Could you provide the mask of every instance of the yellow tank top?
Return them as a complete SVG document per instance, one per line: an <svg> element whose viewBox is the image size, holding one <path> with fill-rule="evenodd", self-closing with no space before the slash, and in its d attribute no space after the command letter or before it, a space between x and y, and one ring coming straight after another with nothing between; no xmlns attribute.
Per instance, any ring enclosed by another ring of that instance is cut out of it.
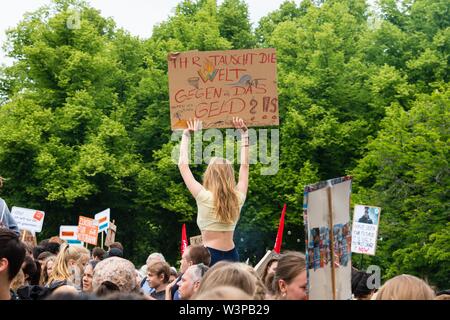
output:
<svg viewBox="0 0 450 320"><path fill-rule="evenodd" d="M205 230L210 231L234 231L239 218L233 223L229 224L219 222L214 213L214 201L212 193L206 189L202 188L202 189L195 198L197 203L198 210L197 219L197 225L201 231ZM240 211L245 201L245 194L237 190L239 201L239 209Z"/></svg>

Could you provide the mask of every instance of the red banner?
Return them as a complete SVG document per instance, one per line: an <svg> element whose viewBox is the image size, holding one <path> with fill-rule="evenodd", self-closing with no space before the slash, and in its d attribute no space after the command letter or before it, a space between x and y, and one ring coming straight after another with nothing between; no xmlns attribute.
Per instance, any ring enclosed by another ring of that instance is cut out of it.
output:
<svg viewBox="0 0 450 320"><path fill-rule="evenodd" d="M186 228L185 224L183 224L182 229L181 246L181 254L182 256L184 252L188 245L188 242L186 232Z"/></svg>
<svg viewBox="0 0 450 320"><path fill-rule="evenodd" d="M274 248L274 251L278 254L280 254L282 242L283 232L284 228L284 224L286 208L286 204L284 204L280 220L278 231Z"/></svg>

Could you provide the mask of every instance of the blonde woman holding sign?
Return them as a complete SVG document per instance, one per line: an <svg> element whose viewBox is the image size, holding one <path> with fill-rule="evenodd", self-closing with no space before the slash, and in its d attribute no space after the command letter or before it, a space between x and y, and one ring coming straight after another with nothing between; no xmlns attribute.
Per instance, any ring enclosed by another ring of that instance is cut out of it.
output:
<svg viewBox="0 0 450 320"><path fill-rule="evenodd" d="M234 230L240 215L240 211L245 201L248 186L249 168L249 140L247 127L241 118L233 118L234 127L240 130L241 138L241 160L238 183L236 184L233 166L229 160L216 157L212 157L203 176L203 184L199 183L194 177L189 167L189 158L188 154L190 134L201 129L201 120L188 121L188 128L183 131L178 167L187 187L196 200L198 209L197 224L201 231L203 244L207 247L211 254L211 266L222 260L239 261L239 256L233 241Z"/></svg>

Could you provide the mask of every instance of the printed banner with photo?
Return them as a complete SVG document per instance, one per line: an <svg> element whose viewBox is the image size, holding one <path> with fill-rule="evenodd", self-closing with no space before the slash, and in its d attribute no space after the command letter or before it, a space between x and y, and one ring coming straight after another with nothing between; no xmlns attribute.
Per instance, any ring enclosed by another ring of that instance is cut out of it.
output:
<svg viewBox="0 0 450 320"><path fill-rule="evenodd" d="M187 128L187 120L197 118L203 121L203 128L233 128L232 117L239 117L245 120L247 127L279 125L279 120L277 87L276 52L272 47L263 49L216 51L192 51L168 54L168 63L171 126L172 130Z"/></svg>
<svg viewBox="0 0 450 320"><path fill-rule="evenodd" d="M346 300L351 298L351 250L350 209L351 177L347 176L333 179L306 186L304 192L304 204L303 208L306 240L306 249L308 288L308 299L313 300ZM332 253L334 264L332 266Z"/></svg>
<svg viewBox="0 0 450 320"><path fill-rule="evenodd" d="M381 208L377 207L362 205L356 205L354 209L354 213L352 229L352 252L371 255L375 255L376 248L378 235L378 228L381 210Z"/></svg>

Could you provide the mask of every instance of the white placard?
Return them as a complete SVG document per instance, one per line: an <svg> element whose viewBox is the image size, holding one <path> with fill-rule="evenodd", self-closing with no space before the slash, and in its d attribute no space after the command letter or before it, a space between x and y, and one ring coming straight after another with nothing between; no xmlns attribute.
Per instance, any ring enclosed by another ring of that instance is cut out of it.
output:
<svg viewBox="0 0 450 320"><path fill-rule="evenodd" d="M70 225L61 225L60 228L59 236L61 239L66 241L69 245L76 246L83 246L85 242L78 240L78 226Z"/></svg>
<svg viewBox="0 0 450 320"><path fill-rule="evenodd" d="M19 229L23 230L27 230L33 232L41 232L44 219L45 215L45 212L33 209L24 208L18 207L12 207L11 214L18 225Z"/></svg>
<svg viewBox="0 0 450 320"><path fill-rule="evenodd" d="M110 220L110 208L96 214L95 216L95 220L97 220L99 224L98 225L98 233L100 233L107 230L109 226Z"/></svg>
<svg viewBox="0 0 450 320"><path fill-rule="evenodd" d="M371 255L375 255L378 233L378 227L381 210L381 208L377 207L362 205L356 205L354 209L354 214L352 228L352 252Z"/></svg>

